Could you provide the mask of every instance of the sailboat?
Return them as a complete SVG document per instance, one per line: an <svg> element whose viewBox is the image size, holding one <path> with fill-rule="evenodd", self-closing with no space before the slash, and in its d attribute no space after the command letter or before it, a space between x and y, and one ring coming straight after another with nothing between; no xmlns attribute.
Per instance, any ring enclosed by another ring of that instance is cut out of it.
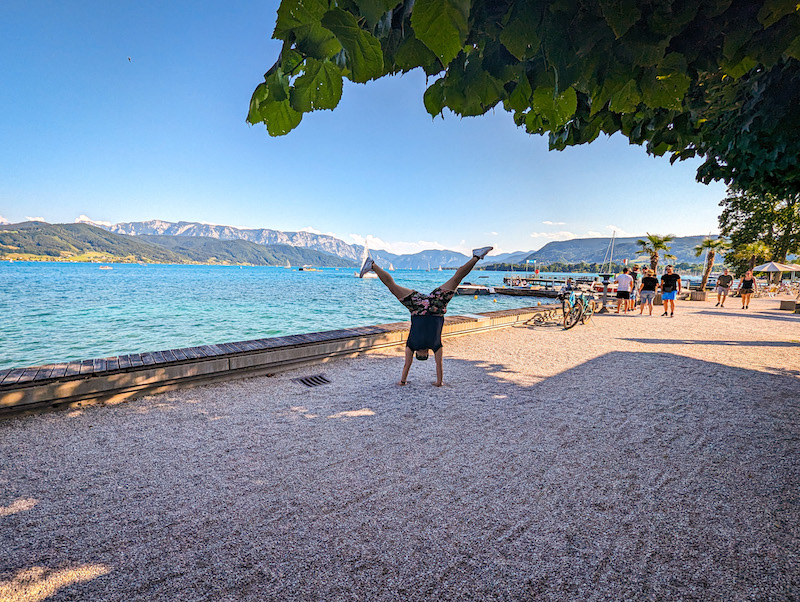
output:
<svg viewBox="0 0 800 602"><path fill-rule="evenodd" d="M284 267L284 268L289 269L291 269L291 266L289 261L287 258L287 262L285 266Z"/></svg>
<svg viewBox="0 0 800 602"><path fill-rule="evenodd" d="M395 268L391 262L389 264L388 271L395 271Z"/></svg>

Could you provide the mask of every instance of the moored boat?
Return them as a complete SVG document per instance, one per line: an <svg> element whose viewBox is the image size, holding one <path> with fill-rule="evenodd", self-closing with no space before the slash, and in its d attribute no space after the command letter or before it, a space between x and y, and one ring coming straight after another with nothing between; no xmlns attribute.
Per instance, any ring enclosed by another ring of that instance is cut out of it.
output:
<svg viewBox="0 0 800 602"><path fill-rule="evenodd" d="M495 294L496 291L494 287L479 285L468 282L465 282L457 286L456 294L461 295L469 295L473 296L478 295L486 295Z"/></svg>

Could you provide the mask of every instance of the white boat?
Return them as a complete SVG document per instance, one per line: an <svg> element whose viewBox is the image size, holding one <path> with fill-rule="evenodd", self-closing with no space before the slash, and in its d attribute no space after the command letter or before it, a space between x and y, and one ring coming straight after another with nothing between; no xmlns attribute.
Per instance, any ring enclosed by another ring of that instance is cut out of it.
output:
<svg viewBox="0 0 800 602"><path fill-rule="evenodd" d="M289 269L291 269L291 266L289 260L287 260L287 264L284 267L284 268Z"/></svg>
<svg viewBox="0 0 800 602"><path fill-rule="evenodd" d="M495 288L481 285L474 284L469 282L465 282L457 286L456 293L459 295L469 295L473 296L478 295L485 295L496 294Z"/></svg>

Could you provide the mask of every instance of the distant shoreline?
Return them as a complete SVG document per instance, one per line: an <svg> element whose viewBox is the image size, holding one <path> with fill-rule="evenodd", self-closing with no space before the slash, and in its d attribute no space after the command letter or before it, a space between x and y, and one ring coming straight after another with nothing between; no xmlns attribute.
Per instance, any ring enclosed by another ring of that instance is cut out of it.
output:
<svg viewBox="0 0 800 602"><path fill-rule="evenodd" d="M75 258L61 258L41 256L27 257L11 257L7 256L0 256L0 263L46 263L103 265L105 264L128 265L186 265L209 266L231 266L254 267L281 267L286 268L287 266L276 264L262 264L221 262L161 262L143 259L129 260L125 258L93 259ZM340 266L314 266L319 268L354 269L353 265L342 265ZM302 266L289 266L294 269Z"/></svg>

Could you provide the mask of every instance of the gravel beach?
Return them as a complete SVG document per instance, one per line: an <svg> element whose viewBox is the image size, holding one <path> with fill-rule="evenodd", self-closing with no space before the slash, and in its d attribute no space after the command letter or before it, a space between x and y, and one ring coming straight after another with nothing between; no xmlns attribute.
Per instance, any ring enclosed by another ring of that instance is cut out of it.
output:
<svg viewBox="0 0 800 602"><path fill-rule="evenodd" d="M293 371L151 396L120 404L0 420L0 601L317 600L666 600L800 600L800 315L778 310L777 299L755 299L746 311L732 298L723 310L708 302L678 302L676 316L602 315L577 328L520 326L445 340L445 387L433 388L434 362L414 362L407 387L396 386L403 362L401 349L378 351ZM291 379L323 373L331 383L309 388Z"/></svg>

